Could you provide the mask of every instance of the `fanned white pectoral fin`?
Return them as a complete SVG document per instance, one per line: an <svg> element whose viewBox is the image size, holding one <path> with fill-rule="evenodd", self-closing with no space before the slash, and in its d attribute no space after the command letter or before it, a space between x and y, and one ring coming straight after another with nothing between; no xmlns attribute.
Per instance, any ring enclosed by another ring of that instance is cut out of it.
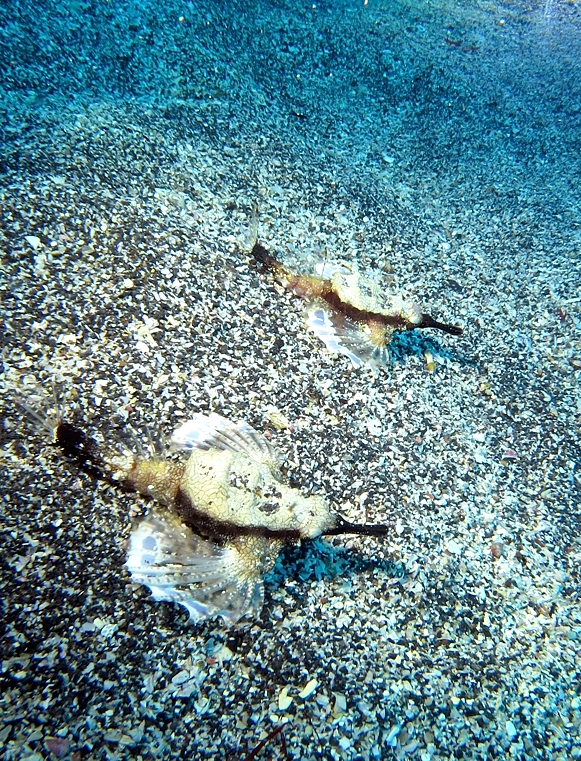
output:
<svg viewBox="0 0 581 761"><path fill-rule="evenodd" d="M316 336L322 340L329 351L347 356L354 367L358 368L365 364L375 367L386 366L389 362L389 353L386 345L374 345L364 327L331 309L318 305L311 305L307 311L307 324L309 328Z"/></svg>
<svg viewBox="0 0 581 761"><path fill-rule="evenodd" d="M171 440L172 447L179 450L186 451L196 448L207 449L214 448L222 450L230 450L245 453L253 459L264 462L275 462L277 458L275 453L267 439L243 421L235 422L230 421L215 413L208 415L197 413L194 417L180 426L173 434Z"/></svg>
<svg viewBox="0 0 581 761"><path fill-rule="evenodd" d="M150 511L137 525L130 537L126 566L134 582L149 588L155 600L175 602L185 607L194 623L220 615L227 624L234 624L245 615L254 616L261 610L263 601L263 586L258 564L232 543L222 546L197 536L170 512Z"/></svg>
<svg viewBox="0 0 581 761"><path fill-rule="evenodd" d="M333 323L331 316L331 312L319 307L307 310L307 323L308 327L317 337L321 339L329 351L336 354L342 354L348 357L352 363L354 367L361 367L363 360L354 352L349 349L342 340L342 336Z"/></svg>

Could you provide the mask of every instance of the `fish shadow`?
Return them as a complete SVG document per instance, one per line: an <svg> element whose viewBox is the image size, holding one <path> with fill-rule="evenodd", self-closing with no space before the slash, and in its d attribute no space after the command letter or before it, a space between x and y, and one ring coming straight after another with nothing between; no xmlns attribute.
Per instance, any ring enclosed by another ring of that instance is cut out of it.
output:
<svg viewBox="0 0 581 761"><path fill-rule="evenodd" d="M394 333L388 347L390 365L403 364L408 357L415 356L424 359L426 352L430 352L433 356L465 365L474 365L475 361L462 352L451 350L433 337L417 330L399 331Z"/></svg>
<svg viewBox="0 0 581 761"><path fill-rule="evenodd" d="M264 578L266 587L270 589L279 588L287 578L305 582L348 577L358 573L379 572L393 578L404 578L406 574L405 566L392 560L380 558L371 558L355 550L334 546L321 539L303 542L298 545L287 546L278 558L273 568Z"/></svg>

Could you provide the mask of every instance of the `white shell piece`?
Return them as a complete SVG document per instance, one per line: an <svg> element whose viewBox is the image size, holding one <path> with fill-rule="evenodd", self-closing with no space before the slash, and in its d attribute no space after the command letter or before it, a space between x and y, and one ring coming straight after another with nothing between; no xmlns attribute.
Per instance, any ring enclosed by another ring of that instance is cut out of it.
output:
<svg viewBox="0 0 581 761"><path fill-rule="evenodd" d="M195 448L207 450L211 448L245 453L250 457L262 462L275 462L277 458L275 453L267 439L245 422L232 422L215 413L208 415L198 414L175 430L171 439L171 444L173 448L184 451L190 451Z"/></svg>
<svg viewBox="0 0 581 761"><path fill-rule="evenodd" d="M251 561L231 542L221 546L197 536L171 513L150 511L139 523L130 537L126 566L134 582L149 587L154 600L176 602L187 609L191 620L195 623L210 617L220 616L230 625L246 615L258 615L263 603L263 588L259 567Z"/></svg>
<svg viewBox="0 0 581 761"><path fill-rule="evenodd" d="M318 687L319 683L317 679L313 678L306 685L300 693L299 691L299 697L305 699L311 695Z"/></svg>

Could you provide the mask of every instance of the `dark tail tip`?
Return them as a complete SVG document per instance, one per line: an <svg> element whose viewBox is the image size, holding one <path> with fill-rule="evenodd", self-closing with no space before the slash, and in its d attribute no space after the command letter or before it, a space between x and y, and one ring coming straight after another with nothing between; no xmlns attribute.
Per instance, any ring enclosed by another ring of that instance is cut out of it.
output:
<svg viewBox="0 0 581 761"><path fill-rule="evenodd" d="M278 263L274 256L267 251L260 243L256 242L253 247L251 253L255 260L261 264L266 267L271 268L275 267Z"/></svg>
<svg viewBox="0 0 581 761"><path fill-rule="evenodd" d="M428 315L423 315L421 323L415 327L422 328L433 328L452 335L459 336L463 334L463 329L459 326L451 325L438 322Z"/></svg>
<svg viewBox="0 0 581 761"><path fill-rule="evenodd" d="M86 434L81 429L74 425L61 420L56 427L55 432L55 442L67 456L76 461L82 470L96 477L104 478L105 464L99 446L96 441Z"/></svg>

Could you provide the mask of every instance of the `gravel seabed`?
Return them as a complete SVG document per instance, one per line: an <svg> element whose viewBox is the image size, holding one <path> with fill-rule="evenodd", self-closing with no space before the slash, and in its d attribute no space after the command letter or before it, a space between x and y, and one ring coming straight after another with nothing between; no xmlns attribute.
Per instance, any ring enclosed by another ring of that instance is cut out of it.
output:
<svg viewBox="0 0 581 761"><path fill-rule="evenodd" d="M581 405L581 116L581 11L577 2L391 2L237 2L87 3L6 4L0 11L2 377L0 549L2 606L0 740L5 759L243 759L282 721L288 759L571 759L581 757L580 455ZM388 540L342 537L287 549L266 581L266 600L260 619L227 631L215 621L193 628L180 606L153 602L145 589L132 585L123 564L132 519L147 509L145 501L88 478L64 459L15 401L38 385L50 396L55 378L65 414L95 435L146 447L196 411L215 411L266 431L282 454L288 479L307 493L323 493L349 520L393 523ZM428 331L394 341L391 367L376 375L332 356L305 330L301 303L250 262L248 245L253 203L259 204L259 241L295 267L325 256L355 261L385 284L418 300L430 315L465 328L461 339ZM285 758L280 738L273 738L256 758ZM426 366L427 351L437 358L433 373Z"/></svg>

